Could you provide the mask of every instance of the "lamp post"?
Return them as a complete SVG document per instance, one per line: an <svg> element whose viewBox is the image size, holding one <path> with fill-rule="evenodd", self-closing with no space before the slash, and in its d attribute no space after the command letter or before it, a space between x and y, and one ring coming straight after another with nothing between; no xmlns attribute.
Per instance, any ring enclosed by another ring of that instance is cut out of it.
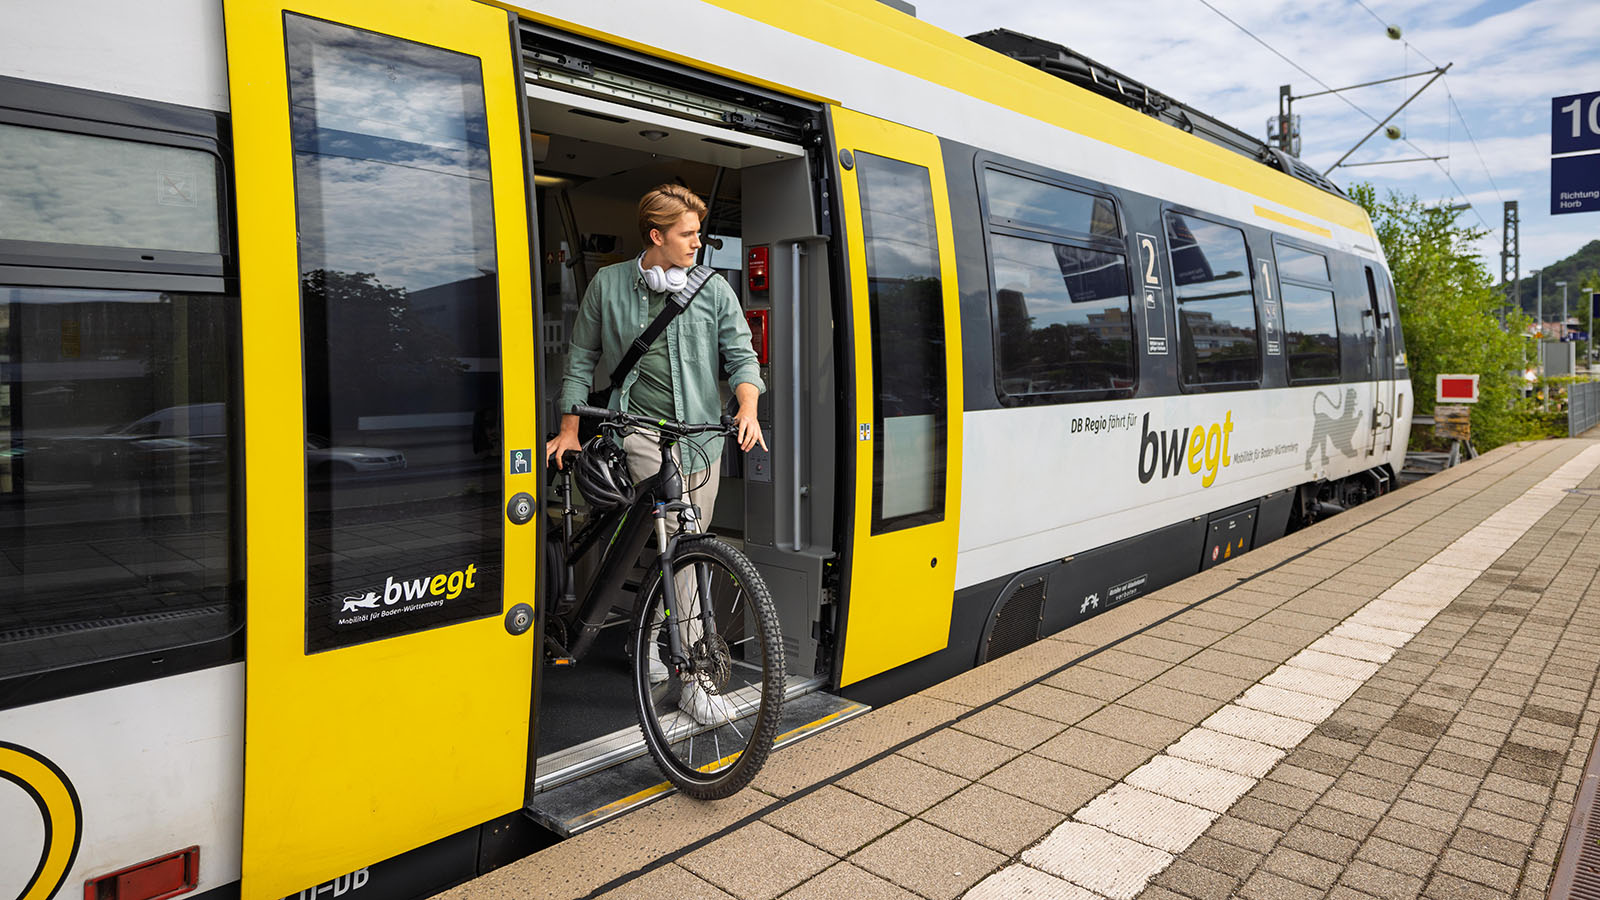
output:
<svg viewBox="0 0 1600 900"><path fill-rule="evenodd" d="M1562 287L1562 314L1560 322L1559 339L1565 342L1567 330L1567 281L1560 281L1554 283Z"/></svg>

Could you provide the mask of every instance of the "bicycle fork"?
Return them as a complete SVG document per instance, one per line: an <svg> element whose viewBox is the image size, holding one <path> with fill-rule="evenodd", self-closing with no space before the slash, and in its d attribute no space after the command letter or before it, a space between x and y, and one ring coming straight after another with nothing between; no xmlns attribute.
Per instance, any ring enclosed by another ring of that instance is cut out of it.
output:
<svg viewBox="0 0 1600 900"><path fill-rule="evenodd" d="M675 573L672 561L678 543L686 536L692 538L699 535L698 523L695 518L692 506L681 501L671 503L657 502L652 512L658 545L662 549L659 556L663 596L663 623L667 625L669 655L673 664L680 672L693 669L689 648L685 646ZM702 638L714 632L709 583L705 573L697 573L694 584L698 602L695 614L699 620ZM669 538L667 534L667 514L674 511L680 512L680 530ZM673 621L676 613L680 621Z"/></svg>

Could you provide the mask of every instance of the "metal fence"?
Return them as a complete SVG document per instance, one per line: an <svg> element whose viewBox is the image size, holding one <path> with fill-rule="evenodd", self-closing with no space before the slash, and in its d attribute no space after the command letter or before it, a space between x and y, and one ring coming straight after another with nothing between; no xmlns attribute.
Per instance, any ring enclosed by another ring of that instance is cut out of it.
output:
<svg viewBox="0 0 1600 900"><path fill-rule="evenodd" d="M1575 437L1600 424L1600 382L1571 383L1568 387L1568 423L1569 437Z"/></svg>

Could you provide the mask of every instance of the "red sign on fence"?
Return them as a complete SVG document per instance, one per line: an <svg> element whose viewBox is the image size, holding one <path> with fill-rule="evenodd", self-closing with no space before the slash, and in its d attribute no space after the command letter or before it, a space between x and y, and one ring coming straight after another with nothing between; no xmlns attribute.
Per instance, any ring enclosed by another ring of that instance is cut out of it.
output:
<svg viewBox="0 0 1600 900"><path fill-rule="evenodd" d="M1440 403L1477 403L1479 398L1478 388L1479 374L1438 374L1436 378L1436 400Z"/></svg>

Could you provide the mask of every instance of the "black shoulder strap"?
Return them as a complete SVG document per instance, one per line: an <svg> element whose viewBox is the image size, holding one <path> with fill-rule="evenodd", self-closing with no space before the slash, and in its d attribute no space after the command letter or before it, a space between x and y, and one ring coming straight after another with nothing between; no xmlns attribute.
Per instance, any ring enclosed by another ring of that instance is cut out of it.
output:
<svg viewBox="0 0 1600 900"><path fill-rule="evenodd" d="M686 287L670 296L662 310L650 324L633 342L610 376L611 388L620 388L622 381L673 319L684 310L716 272L708 266L697 265L688 270Z"/></svg>

